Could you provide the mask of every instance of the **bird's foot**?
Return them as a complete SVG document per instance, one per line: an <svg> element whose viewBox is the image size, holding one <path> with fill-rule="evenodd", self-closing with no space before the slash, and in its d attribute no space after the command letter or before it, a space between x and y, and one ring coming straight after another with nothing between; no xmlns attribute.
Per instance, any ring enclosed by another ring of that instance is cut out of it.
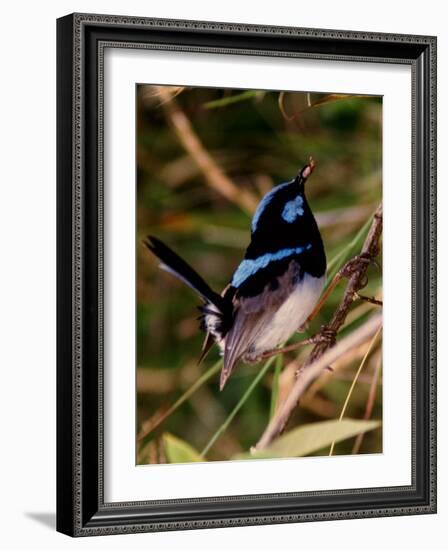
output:
<svg viewBox="0 0 448 550"><path fill-rule="evenodd" d="M248 350L242 357L243 362L249 364L255 364L257 363L264 358L264 353L260 353L259 351L252 350Z"/></svg>
<svg viewBox="0 0 448 550"><path fill-rule="evenodd" d="M354 257L349 260L341 269L339 273L342 277L349 278L357 271L362 267L369 265L372 261L372 255L368 253L362 253Z"/></svg>
<svg viewBox="0 0 448 550"><path fill-rule="evenodd" d="M347 262L341 269L338 273L339 278L349 278L358 271L363 270L364 275L358 284L358 289L364 288L368 283L368 278L366 272L366 268L372 263L380 269L379 265L376 261L374 257L376 254L376 252L373 254L365 252L354 257Z"/></svg>
<svg viewBox="0 0 448 550"><path fill-rule="evenodd" d="M319 344L324 343L331 347L336 343L336 331L326 325L322 325L318 333L309 339L311 341L308 343Z"/></svg>
<svg viewBox="0 0 448 550"><path fill-rule="evenodd" d="M336 341L336 331L326 326L322 326L318 333L311 337L300 341L293 344L271 350L264 351L263 353L254 354L252 355L249 351L244 355L243 360L246 362L252 362L252 363L283 353L294 351L306 345L313 345L322 343L326 343L330 347L334 345Z"/></svg>

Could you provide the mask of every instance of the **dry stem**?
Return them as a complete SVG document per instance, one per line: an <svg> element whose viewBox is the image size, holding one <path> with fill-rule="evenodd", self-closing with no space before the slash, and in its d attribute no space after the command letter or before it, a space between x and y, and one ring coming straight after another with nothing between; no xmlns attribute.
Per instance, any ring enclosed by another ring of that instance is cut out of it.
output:
<svg viewBox="0 0 448 550"><path fill-rule="evenodd" d="M382 355L380 350L375 359L374 373L369 392L365 410L363 417L364 420L369 420L372 413L376 395L379 378L379 375L382 362ZM362 444L364 437L364 433L362 433L357 436L352 450L352 454L358 454Z"/></svg>
<svg viewBox="0 0 448 550"><path fill-rule="evenodd" d="M168 119L174 130L181 144L194 161L204 176L206 182L210 187L230 201L237 204L244 210L252 214L255 210L259 201L257 197L247 190L238 188L234 183L224 172L212 156L204 146L195 132L193 127L189 119L170 92L165 87L160 87L158 92L162 100L162 106Z"/></svg>

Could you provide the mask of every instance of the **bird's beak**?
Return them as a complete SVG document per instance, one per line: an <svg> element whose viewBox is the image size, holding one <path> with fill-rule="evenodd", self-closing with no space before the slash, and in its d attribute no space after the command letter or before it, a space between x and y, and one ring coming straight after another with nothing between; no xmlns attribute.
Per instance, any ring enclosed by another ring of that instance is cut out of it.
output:
<svg viewBox="0 0 448 550"><path fill-rule="evenodd" d="M303 186L305 182L314 170L316 164L312 157L310 157L309 160L308 164L303 167L298 173L295 179L295 181L298 185L302 187Z"/></svg>
<svg viewBox="0 0 448 550"><path fill-rule="evenodd" d="M316 164L312 157L310 157L309 162L301 171L300 176L301 174L302 179L306 180L311 174L314 170Z"/></svg>

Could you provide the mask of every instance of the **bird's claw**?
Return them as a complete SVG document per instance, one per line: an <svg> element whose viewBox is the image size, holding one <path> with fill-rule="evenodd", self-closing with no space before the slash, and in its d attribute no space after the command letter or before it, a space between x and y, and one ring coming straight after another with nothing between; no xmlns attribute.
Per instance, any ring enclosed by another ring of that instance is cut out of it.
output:
<svg viewBox="0 0 448 550"><path fill-rule="evenodd" d="M310 323L308 322L310 321L306 321L297 329L297 333L301 333L305 332L308 328Z"/></svg>
<svg viewBox="0 0 448 550"><path fill-rule="evenodd" d="M328 344L331 348L336 342L336 331L325 325L323 325L320 330L312 339L312 343L317 344L323 343Z"/></svg>
<svg viewBox="0 0 448 550"><path fill-rule="evenodd" d="M368 253L362 253L356 256L351 259L344 265L340 271L341 276L348 278L352 276L355 272L359 270L359 268L370 264L372 260L372 256Z"/></svg>

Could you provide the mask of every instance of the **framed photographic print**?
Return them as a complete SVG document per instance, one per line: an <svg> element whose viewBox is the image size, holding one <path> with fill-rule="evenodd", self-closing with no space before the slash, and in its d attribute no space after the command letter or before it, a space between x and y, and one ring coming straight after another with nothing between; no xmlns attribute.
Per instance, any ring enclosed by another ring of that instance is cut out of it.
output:
<svg viewBox="0 0 448 550"><path fill-rule="evenodd" d="M58 19L58 412L57 529L76 536L428 513L436 511L435 372L436 350L435 290L436 112L436 38L430 37L79 14Z"/></svg>

